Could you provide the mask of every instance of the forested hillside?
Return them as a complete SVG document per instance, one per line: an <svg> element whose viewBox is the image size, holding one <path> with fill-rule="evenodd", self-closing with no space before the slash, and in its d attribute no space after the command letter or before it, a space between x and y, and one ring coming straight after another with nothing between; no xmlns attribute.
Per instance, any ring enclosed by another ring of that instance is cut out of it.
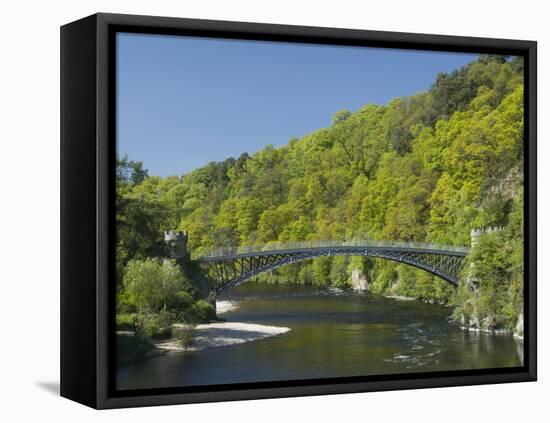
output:
<svg viewBox="0 0 550 423"><path fill-rule="evenodd" d="M117 255L120 307L135 308L136 304L127 293L126 274L136 271L138 262L163 255L163 230L180 229L189 231L189 247L194 256L219 247L310 240L339 240L358 239L424 241L470 246L470 229L496 227L503 229L482 235L470 252L459 290L427 273L405 265L383 260L344 257L326 258L281 267L270 275L261 276L261 282L298 283L349 287L353 268L361 271L373 292L409 296L455 304L455 318L466 325L488 328L515 328L522 312L523 282L523 67L521 59L508 59L498 56L483 56L451 74L440 74L429 91L393 100L387 105L367 104L355 113L344 110L335 112L330 127L319 129L299 139L291 139L284 147L267 146L258 152L207 164L186 175L162 178L148 175L141 163L119 159L117 198L118 247ZM180 289L190 291L182 281Z"/></svg>

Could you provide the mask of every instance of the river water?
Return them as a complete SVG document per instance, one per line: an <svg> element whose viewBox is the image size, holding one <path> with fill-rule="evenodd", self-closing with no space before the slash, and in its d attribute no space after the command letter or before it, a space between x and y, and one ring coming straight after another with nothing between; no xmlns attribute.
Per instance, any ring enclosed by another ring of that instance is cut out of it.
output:
<svg viewBox="0 0 550 423"><path fill-rule="evenodd" d="M290 285L265 285L246 283L226 292L221 299L234 301L238 308L223 315L225 320L289 327L290 331L278 336L242 344L160 356L121 367L117 373L117 389L135 389L303 379L483 368L523 366L523 344L506 335L496 335L465 332L449 322L451 308L415 301L403 301L365 293L356 293Z"/></svg>

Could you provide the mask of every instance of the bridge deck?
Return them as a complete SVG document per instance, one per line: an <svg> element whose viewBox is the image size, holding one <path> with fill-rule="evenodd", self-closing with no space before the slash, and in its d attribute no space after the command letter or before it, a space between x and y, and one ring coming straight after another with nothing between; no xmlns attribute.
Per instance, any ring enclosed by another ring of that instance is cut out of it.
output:
<svg viewBox="0 0 550 423"><path fill-rule="evenodd" d="M351 251L359 249L365 250L380 251L411 252L423 254L433 254L449 256L465 257L469 249L466 247L462 247L438 244L425 243L388 242L362 241L345 241L341 242L321 242L281 243L274 243L265 245L218 249L211 252L205 255L196 257L195 260L206 263L247 257L268 256L282 254L294 254L305 253L315 251L329 251L337 249L340 251Z"/></svg>

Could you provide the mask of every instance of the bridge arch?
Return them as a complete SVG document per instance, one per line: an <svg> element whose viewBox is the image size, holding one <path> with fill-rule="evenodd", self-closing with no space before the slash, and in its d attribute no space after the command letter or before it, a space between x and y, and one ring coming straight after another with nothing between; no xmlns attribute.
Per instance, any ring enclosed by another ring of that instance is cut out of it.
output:
<svg viewBox="0 0 550 423"><path fill-rule="evenodd" d="M464 247L442 246L431 244L355 242L338 243L338 245L302 245L275 246L267 250L251 247L214 252L197 260L203 267L210 269L215 276L217 293L238 285L261 273L273 270L284 265L320 257L341 256L360 256L384 259L406 264L426 271L441 278L455 287L458 283L458 275L463 265L468 249Z"/></svg>

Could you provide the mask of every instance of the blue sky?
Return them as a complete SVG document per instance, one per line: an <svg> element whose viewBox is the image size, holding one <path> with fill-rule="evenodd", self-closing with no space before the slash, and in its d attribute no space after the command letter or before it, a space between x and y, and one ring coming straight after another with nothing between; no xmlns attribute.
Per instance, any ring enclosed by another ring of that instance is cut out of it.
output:
<svg viewBox="0 0 550 423"><path fill-rule="evenodd" d="M384 104L393 98L410 95L427 90L439 72L449 72L473 60L474 54L430 52L335 46L199 38L191 37L121 33L117 40L117 148L119 155L127 154L131 160L142 160L150 175L164 176L184 174L211 161L220 161L232 156L237 157L243 152L253 153L269 143L278 146L286 144L291 137L300 137L318 128L329 126L333 112L344 108L354 111L368 103Z"/></svg>

